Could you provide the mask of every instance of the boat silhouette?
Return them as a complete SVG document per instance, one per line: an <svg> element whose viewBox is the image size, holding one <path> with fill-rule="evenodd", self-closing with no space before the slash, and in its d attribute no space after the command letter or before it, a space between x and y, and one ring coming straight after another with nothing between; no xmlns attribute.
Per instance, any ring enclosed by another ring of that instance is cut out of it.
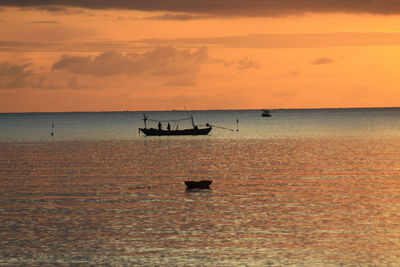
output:
<svg viewBox="0 0 400 267"><path fill-rule="evenodd" d="M177 120L170 120L158 121L158 128L147 128L147 121L156 121L158 120L149 119L144 113L143 118L144 124L144 128L139 128L139 132L143 133L147 136L169 136L192 135L206 135L212 130L212 126L207 123L205 126L207 127L200 127L196 125L195 126L194 120L192 114L189 118L185 118ZM183 120L191 120L193 128L182 129L178 129L178 127L175 129L171 129L170 126L170 122L178 122ZM161 122L168 122L168 124L167 129L163 129L162 126Z"/></svg>
<svg viewBox="0 0 400 267"><path fill-rule="evenodd" d="M269 110L266 110L264 109L262 114L260 115L263 117L271 117L271 115Z"/></svg>
<svg viewBox="0 0 400 267"><path fill-rule="evenodd" d="M212 180L202 180L200 181L186 181L184 182L187 187L187 189L197 189L195 188L202 189L209 189L212 182Z"/></svg>

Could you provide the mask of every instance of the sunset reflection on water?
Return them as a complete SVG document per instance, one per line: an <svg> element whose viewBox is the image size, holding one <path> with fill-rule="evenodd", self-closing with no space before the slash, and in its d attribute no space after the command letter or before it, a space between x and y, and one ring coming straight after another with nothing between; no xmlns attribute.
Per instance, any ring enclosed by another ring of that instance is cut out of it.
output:
<svg viewBox="0 0 400 267"><path fill-rule="evenodd" d="M324 138L270 139L171 139L167 138L143 139L128 141L76 141L21 143L0 143L1 181L1 228L0 264L90 264L129 265L232 266L246 265L251 266L311 266L364 265L383 266L400 264L399 185L398 177L400 172L399 142L393 139L328 139ZM213 179L211 190L187 191L183 182L190 179Z"/></svg>

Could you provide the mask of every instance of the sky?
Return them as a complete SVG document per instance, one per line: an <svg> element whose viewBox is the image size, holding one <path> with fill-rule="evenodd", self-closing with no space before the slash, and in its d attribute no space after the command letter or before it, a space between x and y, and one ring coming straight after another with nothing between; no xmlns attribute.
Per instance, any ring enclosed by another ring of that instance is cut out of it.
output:
<svg viewBox="0 0 400 267"><path fill-rule="evenodd" d="M0 0L0 113L35 112L170 110L186 108L192 110L217 109L341 108L352 107L398 107L400 102L400 0L165 0L67 0Z"/></svg>

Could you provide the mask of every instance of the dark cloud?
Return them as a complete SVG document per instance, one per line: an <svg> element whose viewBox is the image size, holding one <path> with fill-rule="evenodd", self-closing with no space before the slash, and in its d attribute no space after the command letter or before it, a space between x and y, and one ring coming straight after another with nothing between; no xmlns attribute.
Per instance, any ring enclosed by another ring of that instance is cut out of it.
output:
<svg viewBox="0 0 400 267"><path fill-rule="evenodd" d="M151 51L142 54L132 53L124 54L115 50L104 52L96 56L85 56L65 54L59 60L53 64L52 70L63 70L71 73L98 76L108 76L126 74L145 74L161 76L166 75L172 76L177 75L185 75L195 73L199 70L200 65L204 63L208 58L208 53L206 48L200 48L194 51L186 50L178 50L173 47L158 47Z"/></svg>
<svg viewBox="0 0 400 267"><path fill-rule="evenodd" d="M275 16L295 14L333 12L360 13L385 14L400 14L400 1L394 0L254 0L250 1L246 0L226 0L222 1L208 0L154 0L150 1L136 0L67 0L1 0L0 6L29 7L75 7L93 9L127 9L147 11L159 11L210 14L221 16Z"/></svg>
<svg viewBox="0 0 400 267"><path fill-rule="evenodd" d="M4 83L0 83L0 86L4 89L9 89L24 88L29 87L31 84L30 79L28 79L25 77L15 77L15 78L8 82Z"/></svg>
<svg viewBox="0 0 400 267"><path fill-rule="evenodd" d="M33 68L33 64L29 62L20 64L11 64L11 63L7 61L2 61L4 62L0 62L0 77L23 77L31 75L33 71L32 66Z"/></svg>
<svg viewBox="0 0 400 267"><path fill-rule="evenodd" d="M19 64L13 64L7 61L2 61L4 62L0 62L0 89L21 88L33 85L31 79L34 74L34 67L32 63L28 62L23 63Z"/></svg>
<svg viewBox="0 0 400 267"><path fill-rule="evenodd" d="M39 6L34 7L40 10L45 11L59 13L63 13L68 12L69 9L70 11L70 8L62 6L61 4L60 6L54 5L37 5Z"/></svg>
<svg viewBox="0 0 400 267"><path fill-rule="evenodd" d="M156 16L148 17L144 18L147 20L173 20L177 21L196 20L213 18L215 16L206 15L202 15L184 14L175 14L167 13L160 16Z"/></svg>
<svg viewBox="0 0 400 267"><path fill-rule="evenodd" d="M320 58L319 58L311 62L311 65L318 65L329 64L335 62L333 59L326 57L322 57Z"/></svg>
<svg viewBox="0 0 400 267"><path fill-rule="evenodd" d="M80 8L75 8L67 6L57 5L39 5L37 6L32 6L22 7L25 9L35 9L46 12L54 13L60 15L69 15L82 14L86 14L86 12L84 9ZM0 4L1 6L1 2Z"/></svg>

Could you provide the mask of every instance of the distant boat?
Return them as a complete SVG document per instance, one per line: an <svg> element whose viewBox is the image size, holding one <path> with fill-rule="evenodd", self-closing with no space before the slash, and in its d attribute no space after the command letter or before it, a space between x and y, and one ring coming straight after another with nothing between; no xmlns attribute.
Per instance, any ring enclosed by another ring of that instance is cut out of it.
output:
<svg viewBox="0 0 400 267"><path fill-rule="evenodd" d="M143 133L147 136L169 136L192 135L206 135L212 130L212 126L207 123L206 127L200 128L196 125L194 123L193 116L189 116L191 117L182 119L178 120L162 121L163 122L168 122L168 124L167 129L162 129L162 125L160 120L158 124L158 128L147 128L147 120L153 121L157 121L158 120L156 120L148 119L146 115L144 115L143 119L145 126L144 128L139 128L139 132ZM178 127L175 128L177 129L171 129L170 126L169 122L177 122L183 120L188 120L190 119L192 122L193 128L183 129L178 129Z"/></svg>
<svg viewBox="0 0 400 267"><path fill-rule="evenodd" d="M200 181L186 181L184 182L186 185L188 189L193 189L197 188L202 189L209 189L212 182L212 180L202 180Z"/></svg>
<svg viewBox="0 0 400 267"><path fill-rule="evenodd" d="M264 109L262 114L260 115L263 117L271 117L271 115L269 110L266 110Z"/></svg>

